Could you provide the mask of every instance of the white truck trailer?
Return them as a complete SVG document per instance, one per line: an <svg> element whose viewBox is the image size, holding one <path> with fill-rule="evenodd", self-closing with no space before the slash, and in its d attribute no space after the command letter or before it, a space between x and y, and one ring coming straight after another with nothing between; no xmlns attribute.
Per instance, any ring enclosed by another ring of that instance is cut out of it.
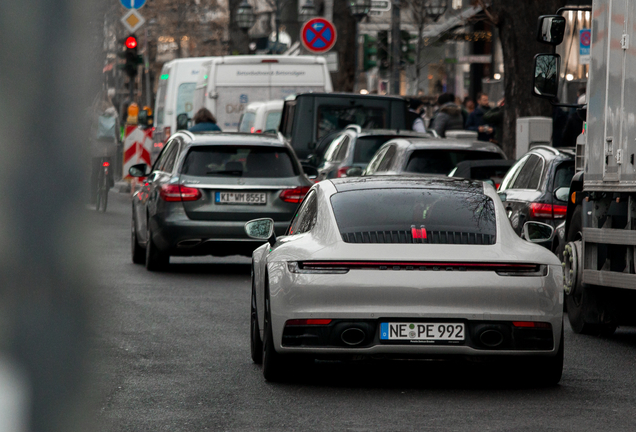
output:
<svg viewBox="0 0 636 432"><path fill-rule="evenodd" d="M636 325L636 271L635 267L636 239L636 0L594 0L592 5L591 48L591 59L587 89L586 121L583 133L577 141L576 173L571 184L564 234L566 243L561 253L565 275L564 286L568 316L574 332L589 334L612 334L618 325ZM549 98L555 97L558 86L560 58L555 54L540 54L535 57L535 76L533 92L538 96ZM556 46L562 41L565 19L559 15L539 17L538 40Z"/></svg>

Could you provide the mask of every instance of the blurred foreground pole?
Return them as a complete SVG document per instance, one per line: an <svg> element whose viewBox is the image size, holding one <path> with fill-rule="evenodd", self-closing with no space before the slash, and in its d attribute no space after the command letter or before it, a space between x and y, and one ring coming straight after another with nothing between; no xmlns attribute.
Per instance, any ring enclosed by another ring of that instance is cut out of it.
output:
<svg viewBox="0 0 636 432"><path fill-rule="evenodd" d="M87 239L84 203L89 165L87 121L91 98L96 94L89 82L89 72L95 70L95 55L88 51L99 52L102 46L95 47L103 20L92 12L93 0L1 0L0 6L0 175L0 432L83 431L92 430L88 425L87 381L89 322L89 299Z"/></svg>

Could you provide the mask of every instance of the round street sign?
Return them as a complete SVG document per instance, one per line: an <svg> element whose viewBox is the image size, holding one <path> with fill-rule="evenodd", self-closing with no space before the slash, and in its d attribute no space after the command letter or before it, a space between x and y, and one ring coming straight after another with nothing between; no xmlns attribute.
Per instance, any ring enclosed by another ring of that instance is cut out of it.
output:
<svg viewBox="0 0 636 432"><path fill-rule="evenodd" d="M304 47L312 53L324 53L330 50L335 45L336 39L336 30L333 24L324 18L313 18L305 23L302 27L301 32L301 40Z"/></svg>
<svg viewBox="0 0 636 432"><path fill-rule="evenodd" d="M146 2L146 0L120 0L120 2L124 8L129 9L138 9L142 7Z"/></svg>

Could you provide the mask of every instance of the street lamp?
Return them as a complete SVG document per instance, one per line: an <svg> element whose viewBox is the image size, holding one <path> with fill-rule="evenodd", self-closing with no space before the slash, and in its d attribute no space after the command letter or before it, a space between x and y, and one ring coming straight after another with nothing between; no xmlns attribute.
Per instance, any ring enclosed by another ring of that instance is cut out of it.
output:
<svg viewBox="0 0 636 432"><path fill-rule="evenodd" d="M426 0L424 6L425 11L427 16L431 18L433 21L437 21L446 11L448 6L448 0Z"/></svg>
<svg viewBox="0 0 636 432"><path fill-rule="evenodd" d="M248 0L243 0L239 6L237 10L237 24L242 30L246 32L254 25L255 21L255 15L252 6L246 1Z"/></svg>
<svg viewBox="0 0 636 432"><path fill-rule="evenodd" d="M316 15L316 9L314 4L311 0L307 0L303 6L302 7L300 13L300 21L302 22L306 22L315 17Z"/></svg>
<svg viewBox="0 0 636 432"><path fill-rule="evenodd" d="M357 92L359 68L359 25L361 20L368 15L371 7L371 0L349 0L349 5L350 11L356 22L355 31L355 40L354 73L354 92Z"/></svg>

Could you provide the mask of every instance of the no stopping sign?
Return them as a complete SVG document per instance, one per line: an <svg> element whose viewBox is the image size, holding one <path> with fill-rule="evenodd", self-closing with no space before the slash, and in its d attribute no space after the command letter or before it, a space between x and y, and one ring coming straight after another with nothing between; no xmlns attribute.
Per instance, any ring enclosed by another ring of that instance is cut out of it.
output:
<svg viewBox="0 0 636 432"><path fill-rule="evenodd" d="M323 18L315 18L306 22L301 29L301 42L306 49L313 53L324 53L330 50L335 44L337 35L335 28L331 22Z"/></svg>

